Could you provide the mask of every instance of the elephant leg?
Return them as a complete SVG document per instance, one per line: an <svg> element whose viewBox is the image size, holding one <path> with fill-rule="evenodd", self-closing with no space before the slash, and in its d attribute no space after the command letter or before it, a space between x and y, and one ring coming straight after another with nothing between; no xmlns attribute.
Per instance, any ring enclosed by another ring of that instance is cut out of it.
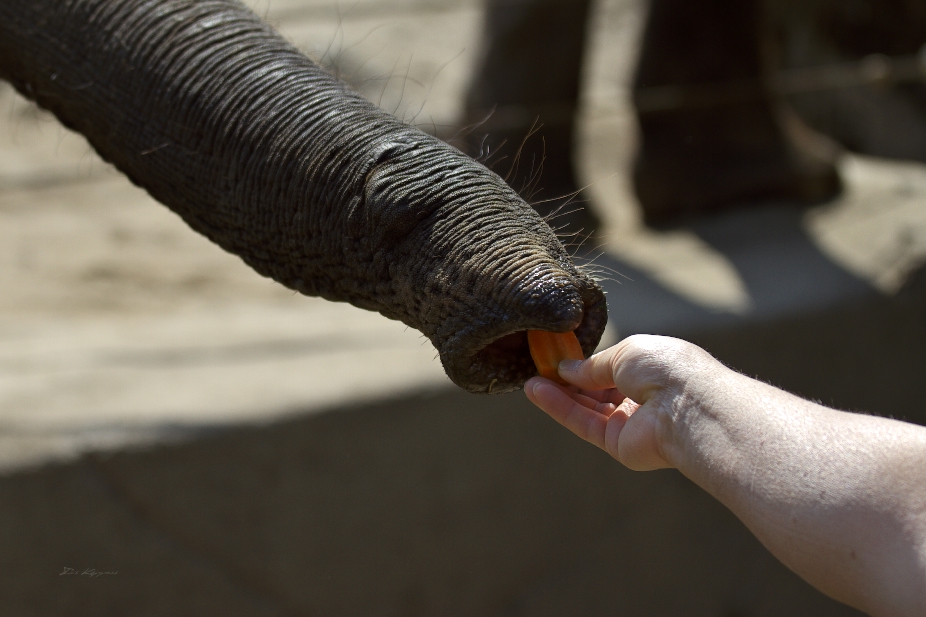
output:
<svg viewBox="0 0 926 617"><path fill-rule="evenodd" d="M572 157L578 96L589 0L489 0L486 12L482 56L466 99L466 123L473 126L464 147L474 156L486 158L487 163L527 199L541 215L547 216L559 211L549 224L562 233L588 235L598 226L598 220L575 194L577 190Z"/></svg>
<svg viewBox="0 0 926 617"><path fill-rule="evenodd" d="M682 221L689 216L721 210L739 204L770 199L787 199L810 203L830 198L841 189L834 163L837 151L823 138L807 128L787 106L764 86L771 64L760 0L652 0L634 87L634 96L642 137L634 171L635 186L647 224L662 224Z"/></svg>

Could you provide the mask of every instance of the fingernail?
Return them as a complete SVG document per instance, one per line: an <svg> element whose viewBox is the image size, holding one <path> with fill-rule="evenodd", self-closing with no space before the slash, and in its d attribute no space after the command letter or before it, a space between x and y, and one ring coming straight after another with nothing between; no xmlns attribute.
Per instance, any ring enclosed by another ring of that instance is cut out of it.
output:
<svg viewBox="0 0 926 617"><path fill-rule="evenodd" d="M573 372L577 371L582 362L578 360L562 360L557 368L561 371Z"/></svg>

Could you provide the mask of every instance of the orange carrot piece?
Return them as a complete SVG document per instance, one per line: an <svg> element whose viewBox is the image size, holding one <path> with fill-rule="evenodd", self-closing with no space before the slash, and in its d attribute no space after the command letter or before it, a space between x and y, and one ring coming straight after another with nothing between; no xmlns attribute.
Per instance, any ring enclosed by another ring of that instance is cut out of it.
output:
<svg viewBox="0 0 926 617"><path fill-rule="evenodd" d="M576 335L572 332L562 333L534 330L527 330L527 336L531 355L540 375L563 385L570 385L558 375L558 364L565 359L584 360L584 355Z"/></svg>

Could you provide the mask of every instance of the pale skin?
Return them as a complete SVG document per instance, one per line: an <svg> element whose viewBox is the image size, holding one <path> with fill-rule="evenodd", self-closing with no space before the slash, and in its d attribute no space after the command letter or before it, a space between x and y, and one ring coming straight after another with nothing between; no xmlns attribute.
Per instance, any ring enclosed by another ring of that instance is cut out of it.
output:
<svg viewBox="0 0 926 617"><path fill-rule="evenodd" d="M666 337L635 335L583 362L561 362L558 373L576 387L566 388L538 376L524 386L529 399L565 427L635 471L675 468L727 506L779 560L823 593L874 616L926 616L926 428L899 421L830 409L734 372L693 344Z"/></svg>

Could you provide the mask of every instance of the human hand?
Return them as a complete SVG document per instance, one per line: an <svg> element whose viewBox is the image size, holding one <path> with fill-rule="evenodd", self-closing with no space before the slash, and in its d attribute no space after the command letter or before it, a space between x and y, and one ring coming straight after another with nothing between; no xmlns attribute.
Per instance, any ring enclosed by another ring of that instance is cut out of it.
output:
<svg viewBox="0 0 926 617"><path fill-rule="evenodd" d="M525 393L530 400L558 422L580 437L601 448L630 469L642 471L676 466L671 445L671 428L678 406L673 404L684 392L685 381L692 363L708 355L696 346L681 340L661 336L635 335L583 361L563 361L559 368L559 375L575 387L564 387L542 377L531 378L525 385Z"/></svg>
<svg viewBox="0 0 926 617"><path fill-rule="evenodd" d="M583 361L563 361L558 374L573 386L565 388L538 376L525 383L525 392L531 401L572 432L602 449L632 470L674 467L729 508L780 561L822 592L872 615L926 615L926 514L926 428L895 420L829 409L732 371L695 345L674 338L637 335Z"/></svg>

